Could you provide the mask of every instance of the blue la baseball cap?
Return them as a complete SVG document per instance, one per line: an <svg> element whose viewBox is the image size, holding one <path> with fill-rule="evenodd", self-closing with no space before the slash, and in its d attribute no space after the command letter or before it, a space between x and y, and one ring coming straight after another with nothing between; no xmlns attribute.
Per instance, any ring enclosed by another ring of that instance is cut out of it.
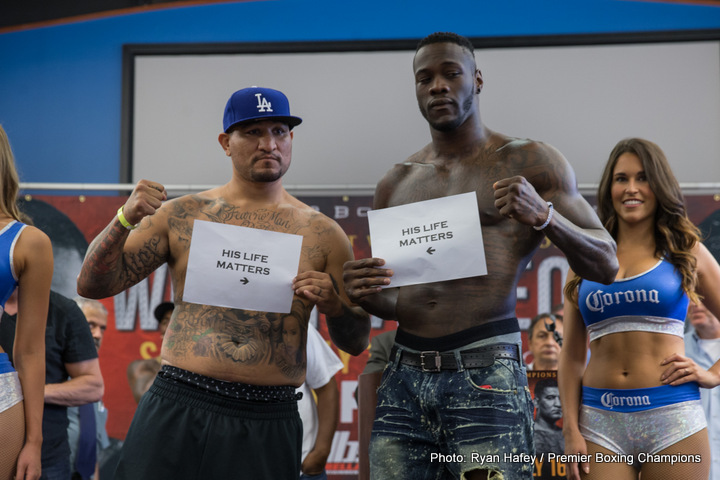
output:
<svg viewBox="0 0 720 480"><path fill-rule="evenodd" d="M270 119L275 119L287 123L291 129L302 122L301 118L290 115L289 101L283 93L277 90L253 86L249 88L238 90L231 96L226 105L223 120L223 128L226 133L235 124L248 121Z"/></svg>

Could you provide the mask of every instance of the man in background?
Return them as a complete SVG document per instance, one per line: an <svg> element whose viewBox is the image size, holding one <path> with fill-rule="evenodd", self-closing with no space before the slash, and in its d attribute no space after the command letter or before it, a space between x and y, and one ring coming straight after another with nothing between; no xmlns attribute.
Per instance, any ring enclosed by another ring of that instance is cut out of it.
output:
<svg viewBox="0 0 720 480"><path fill-rule="evenodd" d="M382 372L389 361L392 348L395 340L396 330L389 330L376 335L371 339L369 351L369 356L365 367L362 373L367 373Z"/></svg>
<svg viewBox="0 0 720 480"><path fill-rule="evenodd" d="M533 362L527 365L528 370L557 370L561 345L563 330L563 323L561 318L549 313L541 313L532 319L528 332L529 345L528 346L533 358Z"/></svg>
<svg viewBox="0 0 720 480"><path fill-rule="evenodd" d="M43 418L42 471L41 480L67 480L71 474L67 407L76 406L99 401L103 395L104 385L100 369L97 350L83 313L74 301L51 290L46 331L46 371L45 402ZM2 347L12 359L12 354L17 317L17 289L6 304L0 323L0 336Z"/></svg>
<svg viewBox="0 0 720 480"><path fill-rule="evenodd" d="M71 452L70 463L72 471L72 480L99 480L100 452L109 446L110 442L105 427L107 420L108 413L101 400L77 407L68 407L68 438ZM75 301L82 311L87 321L96 348L99 352L107 326L108 318L108 311L100 301L76 297Z"/></svg>
<svg viewBox="0 0 720 480"><path fill-rule="evenodd" d="M339 412L339 391L334 375L343 367L343 363L311 323L308 325L307 346L307 368L305 382L296 390L304 395L298 402L298 409L303 427L301 480L327 480L327 475L325 468L332 445L333 438L337 427Z"/></svg>
<svg viewBox="0 0 720 480"><path fill-rule="evenodd" d="M720 320L707 310L703 304L695 304L691 303L688 314L688 320L693 328L685 334L685 355L694 361L704 369L708 369L720 359ZM706 416L711 453L710 479L716 479L720 474L720 421L718 417L720 413L720 388L708 389L700 388L702 406Z"/></svg>

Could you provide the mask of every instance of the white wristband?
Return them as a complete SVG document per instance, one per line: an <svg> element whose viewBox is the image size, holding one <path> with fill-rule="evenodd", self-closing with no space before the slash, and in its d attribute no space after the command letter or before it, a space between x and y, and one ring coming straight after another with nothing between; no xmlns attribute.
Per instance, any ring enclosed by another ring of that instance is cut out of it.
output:
<svg viewBox="0 0 720 480"><path fill-rule="evenodd" d="M533 226L534 229L538 231L545 229L549 224L553 216L554 208L552 202L547 201L547 204L549 208L547 218L543 224L539 226Z"/></svg>

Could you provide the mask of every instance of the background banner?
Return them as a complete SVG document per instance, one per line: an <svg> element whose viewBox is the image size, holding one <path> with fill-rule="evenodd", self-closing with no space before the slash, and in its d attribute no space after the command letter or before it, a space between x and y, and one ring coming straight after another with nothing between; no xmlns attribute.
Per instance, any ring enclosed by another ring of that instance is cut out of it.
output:
<svg viewBox="0 0 720 480"><path fill-rule="evenodd" d="M163 266L141 283L114 297L102 300L111 314L100 354L100 362L105 384L104 402L109 412L107 430L110 437L119 440L124 439L136 407L127 380L127 366L134 360L159 356L161 338L152 311L162 301L173 299L167 267ZM114 217L119 206L126 202L127 196L25 196L25 204L37 206L39 211L51 211L53 228L64 224L52 238L56 259L56 270L62 269L65 284L52 287L74 298L74 284L82 257L88 244ZM345 365L336 377L340 391L340 418L327 466L330 479L357 478L358 453L357 404L355 397L358 376L364 368L368 353L353 357L331 345ZM517 291L518 298L516 312L523 330L527 328L532 317L563 301L562 290L568 266L564 256L547 239L537 251L520 280ZM372 204L372 196L300 196L299 199L337 221L348 235L357 259L371 256L367 217ZM693 195L686 198L690 217L703 231L706 245L716 257L720 257L720 195ZM371 338L379 333L396 328L396 322L373 318ZM329 339L324 317L312 318L324 338ZM78 236L77 232L82 233L73 246L62 250L60 246L64 239ZM533 361L524 347L524 355L527 362ZM32 214L36 225L43 220ZM523 332L523 341L527 346L527 337Z"/></svg>

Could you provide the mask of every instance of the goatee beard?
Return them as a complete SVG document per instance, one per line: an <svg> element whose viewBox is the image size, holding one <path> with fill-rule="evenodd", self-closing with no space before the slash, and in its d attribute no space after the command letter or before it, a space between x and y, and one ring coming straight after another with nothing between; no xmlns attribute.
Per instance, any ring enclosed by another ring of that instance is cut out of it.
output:
<svg viewBox="0 0 720 480"><path fill-rule="evenodd" d="M461 105L461 110L455 118L451 120L443 122L438 122L430 120L427 111L420 109L423 116L433 129L442 132L449 132L454 130L461 126L467 118L467 113L472 108L473 102L473 97L474 93L472 93L464 99Z"/></svg>

